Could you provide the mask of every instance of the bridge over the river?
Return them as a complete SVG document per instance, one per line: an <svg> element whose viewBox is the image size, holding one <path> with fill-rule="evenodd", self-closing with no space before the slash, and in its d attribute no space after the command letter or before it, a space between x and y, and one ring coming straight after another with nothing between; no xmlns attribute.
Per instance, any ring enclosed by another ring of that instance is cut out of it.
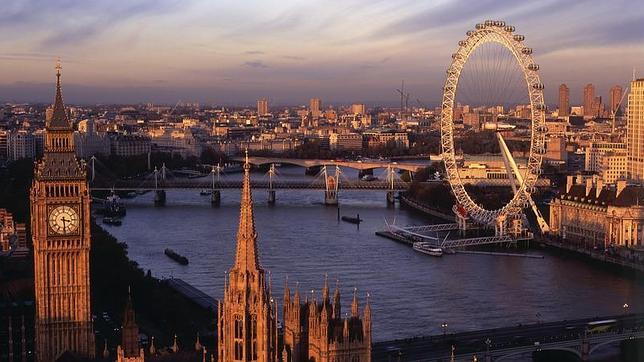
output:
<svg viewBox="0 0 644 362"><path fill-rule="evenodd" d="M451 334L445 329L442 335L428 336L374 343L372 354L374 362L395 361L473 361L475 356L477 361L498 361L531 360L533 352L557 351L576 356L580 360L587 360L611 347L619 347L622 341L641 342L644 337L644 314L625 315L531 324L509 327ZM610 324L611 328L604 329L600 332L588 333L589 323L601 320ZM446 322L443 327L447 328Z"/></svg>
<svg viewBox="0 0 644 362"><path fill-rule="evenodd" d="M276 190L298 190L307 189L324 191L324 204L333 205L338 203L339 190L372 191L385 190L389 204L395 202L395 192L407 190L410 183L402 180L395 171L401 168L396 163L367 163L365 169L378 168L382 167L386 168L386 176L382 180L377 178L363 179L351 179L344 177L341 168L341 164L337 163L332 167L327 163L337 161L313 160L300 160L261 158L249 158L248 163L256 165L271 164L270 169L263 178L254 178L251 185L255 189L267 189L269 196L269 203L274 203L276 199ZM220 202L221 190L226 189L239 189L243 186L241 179L225 177L226 169L215 165L209 173L186 170L170 170L164 165L140 177L125 179L116 177L107 170L98 171L95 158L91 158L90 189L94 191L156 191L155 204L164 204L166 199L166 190L179 189L198 189L210 194L212 203L217 206ZM279 177L274 164L286 163L286 160L304 167L321 167L319 173L312 179L287 179ZM343 167L352 167L357 168L363 163L355 162L345 162ZM416 170L416 166L404 166L406 170Z"/></svg>
<svg viewBox="0 0 644 362"><path fill-rule="evenodd" d="M362 160L358 161L338 160L312 159L299 159L285 158L263 157L249 157L248 160L250 164L258 166L269 164L286 164L295 165L306 168L330 166L345 167L360 170L370 170L379 168L386 169L402 170L411 172L415 172L421 168L427 167L430 164L419 162L394 162L383 160ZM236 157L231 160L241 163L245 161L245 157Z"/></svg>

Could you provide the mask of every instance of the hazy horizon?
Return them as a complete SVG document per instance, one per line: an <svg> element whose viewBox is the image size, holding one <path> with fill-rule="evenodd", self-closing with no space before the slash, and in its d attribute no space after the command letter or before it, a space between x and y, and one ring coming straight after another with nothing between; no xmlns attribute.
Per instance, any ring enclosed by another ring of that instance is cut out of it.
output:
<svg viewBox="0 0 644 362"><path fill-rule="evenodd" d="M7 35L0 40L0 102L51 102L53 98L54 64L56 58L62 58L65 101L71 104L116 104L155 103L174 104L178 101L226 105L253 105L257 98L267 97L273 105L306 104L311 97L321 98L324 104L358 102L372 105L395 106L400 101L395 92L404 78L413 106L419 102L433 106L440 102L445 73L457 44L474 25L487 19L502 19L526 36L526 45L534 49L534 59L541 66L540 75L546 87L546 103L555 104L559 83L569 84L572 104L580 104L583 86L587 83L595 83L597 94L607 98L609 88L616 84L627 86L635 67L644 73L644 4L622 0L613 2L569 1L541 1L534 3L508 3L498 0L484 0L473 3L462 0L419 2L410 0L390 1L345 0L341 1L228 1L208 2L164 0L141 0L129 2L65 0L10 0L0 11L0 29Z"/></svg>

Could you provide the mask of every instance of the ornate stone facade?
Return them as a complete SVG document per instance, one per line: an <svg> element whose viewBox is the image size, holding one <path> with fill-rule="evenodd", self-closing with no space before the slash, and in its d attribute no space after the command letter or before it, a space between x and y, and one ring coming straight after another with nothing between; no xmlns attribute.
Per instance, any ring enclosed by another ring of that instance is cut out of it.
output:
<svg viewBox="0 0 644 362"><path fill-rule="evenodd" d="M357 294L354 290L350 316L343 318L341 311L340 291L337 285L331 302L329 295L328 280L325 281L320 302L313 297L301 304L299 290L292 297L288 285L285 286L284 297L284 338L282 356L284 362L310 361L321 362L371 362L371 309L368 299L362 317L360 315Z"/></svg>
<svg viewBox="0 0 644 362"><path fill-rule="evenodd" d="M250 181L250 165L247 160L244 166L244 172L241 199L239 227L237 235L236 257L235 262L228 274L228 278L225 284L224 299L218 303L218 362L240 361L275 362L278 357L278 342L276 301L272 298L270 290L266 285L265 271L260 267L257 249L257 234L255 228Z"/></svg>
<svg viewBox="0 0 644 362"><path fill-rule="evenodd" d="M35 175L30 194L31 210L31 228L34 246L36 321L36 355L38 361L52 361L67 351L81 357L93 358L95 354L95 341L90 303L89 259L90 243L90 198L85 170L76 159L73 140L73 128L64 108L60 79L60 66L57 66L57 86L52 118L46 124L45 152L43 158L36 164Z"/></svg>
<svg viewBox="0 0 644 362"><path fill-rule="evenodd" d="M604 186L602 180L597 178L589 178L583 181L580 175L576 181L573 176L569 176L567 181L566 190L556 197L550 205L550 225L552 233L571 243L593 247L620 246L634 248L642 248L644 244L644 186L627 185L625 180L620 180L612 187Z"/></svg>

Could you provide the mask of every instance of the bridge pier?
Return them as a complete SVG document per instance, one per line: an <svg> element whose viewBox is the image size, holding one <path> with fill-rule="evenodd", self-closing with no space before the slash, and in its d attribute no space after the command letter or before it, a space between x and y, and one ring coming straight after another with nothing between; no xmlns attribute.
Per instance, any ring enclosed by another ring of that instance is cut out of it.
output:
<svg viewBox="0 0 644 362"><path fill-rule="evenodd" d="M586 334L585 333L581 341L580 352L582 362L583 361L587 361L589 358L590 347L588 339Z"/></svg>
<svg viewBox="0 0 644 362"><path fill-rule="evenodd" d="M268 190L268 204L270 205L274 205L276 202L276 191L274 190Z"/></svg>
<svg viewBox="0 0 644 362"><path fill-rule="evenodd" d="M219 190L212 190L211 195L211 205L214 206L220 206L221 200L221 191Z"/></svg>
<svg viewBox="0 0 644 362"><path fill-rule="evenodd" d="M336 191L334 190L327 190L329 191L325 191L325 195L324 204L327 205L338 205L338 196Z"/></svg>
<svg viewBox="0 0 644 362"><path fill-rule="evenodd" d="M395 191L387 191L386 196L387 205L390 206L396 205L395 204Z"/></svg>
<svg viewBox="0 0 644 362"><path fill-rule="evenodd" d="M166 202L166 194L165 190L157 190L155 191L154 204L156 206L164 206Z"/></svg>

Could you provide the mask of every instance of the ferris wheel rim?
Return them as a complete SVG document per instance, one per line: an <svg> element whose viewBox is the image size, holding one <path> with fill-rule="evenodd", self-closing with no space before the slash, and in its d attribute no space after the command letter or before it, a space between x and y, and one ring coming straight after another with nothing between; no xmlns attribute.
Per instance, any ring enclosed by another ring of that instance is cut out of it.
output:
<svg viewBox="0 0 644 362"><path fill-rule="evenodd" d="M470 218L479 223L488 224L495 222L498 218L516 214L527 206L529 196L534 190L541 166L542 156L545 152L545 134L547 130L545 123L545 105L543 95L543 86L537 72L539 68L532 58L532 49L524 46L523 41L525 36L514 33L514 27L507 25L501 21L488 21L476 25L476 29L467 32L467 39L459 41L459 48L452 56L453 60L448 70L443 92L441 116L441 140L442 154L446 170L447 178L458 204L464 208ZM501 208L494 210L488 210L477 204L466 191L458 170L454 145L453 128L453 113L458 85L462 70L470 56L477 48L486 43L496 43L501 45L512 53L523 73L530 101L531 115L531 133L530 152L523 180L512 199Z"/></svg>

